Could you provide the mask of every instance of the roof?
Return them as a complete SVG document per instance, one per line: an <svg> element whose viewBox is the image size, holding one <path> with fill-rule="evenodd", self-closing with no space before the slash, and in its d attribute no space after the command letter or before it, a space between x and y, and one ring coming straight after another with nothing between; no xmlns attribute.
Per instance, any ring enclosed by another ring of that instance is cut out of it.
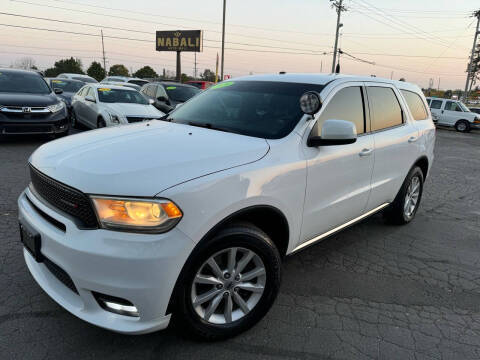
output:
<svg viewBox="0 0 480 360"><path fill-rule="evenodd" d="M194 86L184 83L175 82L171 81L160 81L156 82L152 82L149 84L160 84L166 86L173 86L178 87L176 86L188 87L197 89L199 89Z"/></svg>
<svg viewBox="0 0 480 360"><path fill-rule="evenodd" d="M378 82L394 84L398 88L408 90L413 90L417 91L421 89L416 85L411 83L383 78L377 77L340 74L308 73L286 73L284 74L273 74L251 75L232 79L226 81L268 81L289 82L325 85L333 81L359 81Z"/></svg>
<svg viewBox="0 0 480 360"><path fill-rule="evenodd" d="M0 73L22 73L35 74L40 75L38 72L38 70L28 70L9 68L0 68Z"/></svg>
<svg viewBox="0 0 480 360"><path fill-rule="evenodd" d="M75 76L80 77L86 77L91 78L90 76L86 74L72 73L62 73L58 75L62 75Z"/></svg>
<svg viewBox="0 0 480 360"><path fill-rule="evenodd" d="M95 88L106 88L119 90L123 90L136 91L134 88L125 86L123 85L119 85L100 83L89 83L88 86L92 86Z"/></svg>

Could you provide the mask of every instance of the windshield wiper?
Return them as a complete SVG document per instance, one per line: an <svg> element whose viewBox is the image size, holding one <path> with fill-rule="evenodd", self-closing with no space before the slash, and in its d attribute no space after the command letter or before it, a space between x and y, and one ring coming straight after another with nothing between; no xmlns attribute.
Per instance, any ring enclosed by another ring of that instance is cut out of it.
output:
<svg viewBox="0 0 480 360"><path fill-rule="evenodd" d="M214 126L210 123L202 123L188 122L188 125L192 126L205 128L214 130L226 132L234 133L236 132L230 129Z"/></svg>

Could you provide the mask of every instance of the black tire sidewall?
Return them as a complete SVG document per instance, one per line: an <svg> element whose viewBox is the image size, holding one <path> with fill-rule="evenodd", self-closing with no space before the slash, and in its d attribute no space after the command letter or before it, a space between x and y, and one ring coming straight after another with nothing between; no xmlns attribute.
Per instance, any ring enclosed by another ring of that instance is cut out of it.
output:
<svg viewBox="0 0 480 360"><path fill-rule="evenodd" d="M104 119L103 118L99 118L97 121L97 128L104 128L106 127L106 123ZM99 126L102 124L103 122L103 126Z"/></svg>
<svg viewBox="0 0 480 360"><path fill-rule="evenodd" d="M233 226L223 230L204 243L199 245L187 262L181 276L176 298L176 309L174 317L179 317L189 333L199 338L210 340L218 340L234 336L248 329L258 322L270 309L278 292L281 280L281 260L278 251L267 235L257 228L252 226ZM217 325L208 323L198 316L191 303L191 288L194 277L205 261L214 254L229 247L242 247L254 251L262 260L266 269L266 281L264 293L255 307L241 319L229 324Z"/></svg>
<svg viewBox="0 0 480 360"><path fill-rule="evenodd" d="M423 184L424 182L423 173L419 167L416 167L411 170L402 186L401 195L401 206L402 216L405 223L412 221L415 216L420 204L423 192ZM405 204L405 198L410 184L413 177L418 176L420 181L420 190L418 199L413 213L410 217L406 217L405 213L403 209Z"/></svg>
<svg viewBox="0 0 480 360"><path fill-rule="evenodd" d="M460 132L464 132L465 133L470 131L470 125L468 121L464 120L462 120L458 121L455 125L455 129ZM460 130L458 129L458 125L462 123L464 123L466 127L465 130Z"/></svg>

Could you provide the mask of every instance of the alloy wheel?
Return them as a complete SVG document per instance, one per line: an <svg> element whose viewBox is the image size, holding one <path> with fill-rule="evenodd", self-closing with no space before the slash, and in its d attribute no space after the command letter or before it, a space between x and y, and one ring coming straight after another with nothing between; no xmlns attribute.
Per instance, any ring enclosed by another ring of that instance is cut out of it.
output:
<svg viewBox="0 0 480 360"><path fill-rule="evenodd" d="M264 263L258 255L252 250L240 247L233 247L219 251L205 261L196 274L192 284L191 293L191 304L197 315L203 320L213 324L227 324L241 319L254 309L260 300L265 289L266 281L266 271Z"/></svg>
<svg viewBox="0 0 480 360"><path fill-rule="evenodd" d="M420 189L421 185L420 180L418 176L414 176L411 180L406 193L404 204L404 215L408 218L412 217L415 211L418 201L420 194Z"/></svg>

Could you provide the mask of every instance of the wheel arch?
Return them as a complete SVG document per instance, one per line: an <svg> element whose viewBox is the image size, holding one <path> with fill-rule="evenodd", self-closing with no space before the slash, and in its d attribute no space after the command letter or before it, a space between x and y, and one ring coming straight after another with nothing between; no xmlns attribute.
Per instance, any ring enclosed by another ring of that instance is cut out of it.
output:
<svg viewBox="0 0 480 360"><path fill-rule="evenodd" d="M427 157L427 156L424 155L417 159L415 163L413 164L412 168L416 166L420 167L420 168L422 171L424 179L426 179L428 173L429 167L429 161Z"/></svg>
<svg viewBox="0 0 480 360"><path fill-rule="evenodd" d="M185 267L198 248L206 241L216 234L219 231L229 225L241 222L248 222L256 226L268 235L277 248L282 258L285 258L288 247L290 232L288 222L286 217L280 209L270 205L254 205L238 210L227 216L220 221L209 230L195 246L191 253L183 265L173 289L167 309L166 314L172 313L174 306L174 301L177 295L179 285L185 275Z"/></svg>

